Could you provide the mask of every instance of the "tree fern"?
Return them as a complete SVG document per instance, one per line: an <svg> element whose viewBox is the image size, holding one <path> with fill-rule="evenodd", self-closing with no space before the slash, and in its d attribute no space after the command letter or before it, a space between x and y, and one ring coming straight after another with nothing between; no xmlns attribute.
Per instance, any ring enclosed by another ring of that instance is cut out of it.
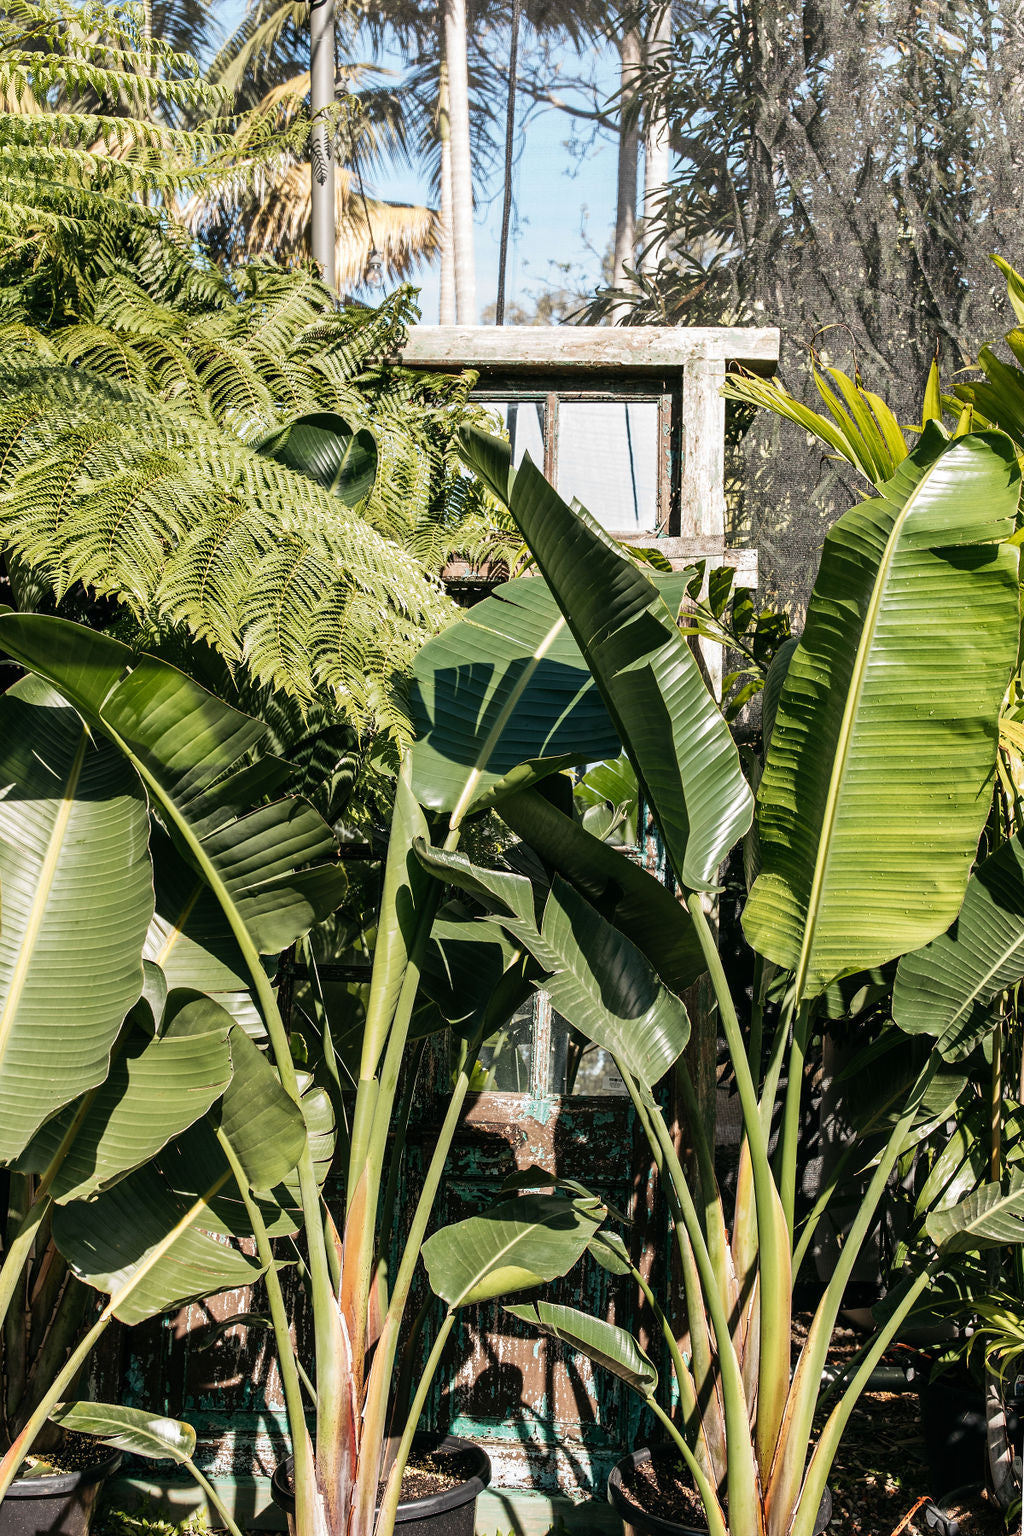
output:
<svg viewBox="0 0 1024 1536"><path fill-rule="evenodd" d="M381 361L397 351L416 312L410 290L396 292L379 310L336 310L326 289L311 273L252 264L224 277L166 238L138 230L76 290L83 313L74 323L36 324L38 269L25 277L16 259L0 263L0 387L0 539L63 596L76 582L119 599L143 626L182 626L259 680L308 700L330 694L358 727L402 731L402 674L423 637L448 621L452 610L438 577L451 552L489 541L503 549L511 540L458 468L453 435L466 418L471 377L422 376ZM257 452L254 445L295 414L331 408L374 433L380 457L376 485L362 507L352 512L311 481Z"/></svg>
<svg viewBox="0 0 1024 1536"><path fill-rule="evenodd" d="M193 187L204 163L230 151L228 132L174 127L177 117L195 119L198 108L209 119L217 112L222 98L199 74L194 61L145 34L143 5L105 5L96 0L74 5L63 0L13 0L0 10L0 239L6 247L79 228L116 206L125 216L151 220L160 216L151 204Z"/></svg>
<svg viewBox="0 0 1024 1536"><path fill-rule="evenodd" d="M47 586L58 601L80 588L115 600L152 639L176 630L210 642L247 682L340 708L360 730L403 731L402 676L415 648L453 614L438 578L452 551L509 545L512 537L459 468L453 434L465 420L472 377L419 376L390 363L416 314L412 291L402 288L376 311L335 308L334 297L310 270L253 263L222 272L198 250L170 215L171 199L244 153L243 178L259 155L274 152L272 124L257 116L231 137L177 126L217 103L190 60L146 36L142 6L15 0L0 13L0 465L0 535L21 594ZM361 507L350 511L317 485L256 450L268 434L301 413L335 410L376 438L379 468L373 490Z"/></svg>

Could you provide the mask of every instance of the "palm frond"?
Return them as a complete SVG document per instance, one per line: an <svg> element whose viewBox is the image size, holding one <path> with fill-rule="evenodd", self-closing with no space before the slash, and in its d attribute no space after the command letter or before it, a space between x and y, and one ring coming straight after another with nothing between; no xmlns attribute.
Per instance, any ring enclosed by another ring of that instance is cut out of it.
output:
<svg viewBox="0 0 1024 1536"><path fill-rule="evenodd" d="M208 189L190 199L182 213L190 232L215 244L222 242L226 231L237 231L237 241L230 247L235 258L269 257L276 260L307 258L311 207L310 166L290 158L276 167L258 166L250 184L241 192L237 184ZM439 250L439 227L437 211L426 207L382 201L369 194L361 195L351 172L340 167L336 176L336 269L340 286L353 288L363 281L373 251L380 255L385 273L392 281L406 278L422 262L431 260Z"/></svg>

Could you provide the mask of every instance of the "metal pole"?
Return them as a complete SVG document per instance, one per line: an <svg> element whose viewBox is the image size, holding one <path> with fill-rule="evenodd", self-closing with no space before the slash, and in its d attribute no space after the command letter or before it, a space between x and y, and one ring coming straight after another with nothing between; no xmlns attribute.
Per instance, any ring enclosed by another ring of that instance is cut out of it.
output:
<svg viewBox="0 0 1024 1536"><path fill-rule="evenodd" d="M512 197L512 162L514 146L515 106L517 78L519 33L522 9L522 0L514 0L512 15L505 145L503 204L499 253L498 280L495 313L495 325L504 326L506 290L506 277Z"/></svg>
<svg viewBox="0 0 1024 1536"><path fill-rule="evenodd" d="M311 137L311 250L313 258L321 267L324 281L332 288L336 286L335 247L336 243L335 165L331 126L323 114L334 104L336 73L335 44L335 0L310 0L310 52L312 132Z"/></svg>

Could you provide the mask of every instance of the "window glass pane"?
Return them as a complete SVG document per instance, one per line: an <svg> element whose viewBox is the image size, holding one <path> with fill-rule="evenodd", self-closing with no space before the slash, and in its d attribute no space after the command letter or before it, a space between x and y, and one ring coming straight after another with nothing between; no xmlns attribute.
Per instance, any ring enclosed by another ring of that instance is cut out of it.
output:
<svg viewBox="0 0 1024 1536"><path fill-rule="evenodd" d="M658 401L558 401L557 488L564 500L578 499L605 528L617 531L654 532L658 524L657 481L658 455Z"/></svg>
<svg viewBox="0 0 1024 1536"><path fill-rule="evenodd" d="M505 1028L488 1039L481 1048L471 1086L476 1090L556 1096L579 1095L599 1096L621 1096L627 1091L609 1053L580 1036L550 1005L536 995L523 1004ZM546 1027L539 1016L544 1008L551 1023ZM538 1053L543 1048L546 1058L540 1061Z"/></svg>
<svg viewBox="0 0 1024 1536"><path fill-rule="evenodd" d="M497 401L486 401L487 408L496 415L507 433L512 451L513 466L518 466L527 452L540 470L544 468L544 450L543 433L545 404L543 400L513 402Z"/></svg>
<svg viewBox="0 0 1024 1536"><path fill-rule="evenodd" d="M530 1093L532 1085L532 1061L534 1045L534 1000L532 997L520 1007L506 1026L486 1041L481 1048L472 1084L474 1089L499 1092Z"/></svg>
<svg viewBox="0 0 1024 1536"><path fill-rule="evenodd" d="M584 1038L557 1013L553 1015L552 1028L553 1057L560 1064L564 1062L560 1081L555 1090L562 1095L593 1096L618 1096L626 1094L626 1088L609 1052Z"/></svg>

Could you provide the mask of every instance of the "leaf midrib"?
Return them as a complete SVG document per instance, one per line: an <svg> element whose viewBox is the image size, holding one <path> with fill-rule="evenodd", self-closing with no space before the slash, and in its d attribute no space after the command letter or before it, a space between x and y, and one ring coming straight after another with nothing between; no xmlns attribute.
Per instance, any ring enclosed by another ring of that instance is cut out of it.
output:
<svg viewBox="0 0 1024 1536"><path fill-rule="evenodd" d="M477 764L470 772L451 815L449 826L452 833L458 828L472 802L481 778L510 718L538 667L566 624L564 617L560 616L537 646L487 735L478 755Z"/></svg>
<svg viewBox="0 0 1024 1536"><path fill-rule="evenodd" d="M863 624L833 762L821 831L818 839L813 877L808 899L800 953L794 979L797 1000L802 999L818 926L823 885L834 839L836 818L871 649L892 566L905 523L911 513L924 486L929 483L934 466L934 460L912 491L890 530Z"/></svg>
<svg viewBox="0 0 1024 1536"><path fill-rule="evenodd" d="M60 806L51 829L46 852L35 888L11 980L0 1016L0 1070L10 1045L20 1002L28 977L48 901L56 876L61 853L63 849L89 740L89 731L83 722L79 743L63 788Z"/></svg>

